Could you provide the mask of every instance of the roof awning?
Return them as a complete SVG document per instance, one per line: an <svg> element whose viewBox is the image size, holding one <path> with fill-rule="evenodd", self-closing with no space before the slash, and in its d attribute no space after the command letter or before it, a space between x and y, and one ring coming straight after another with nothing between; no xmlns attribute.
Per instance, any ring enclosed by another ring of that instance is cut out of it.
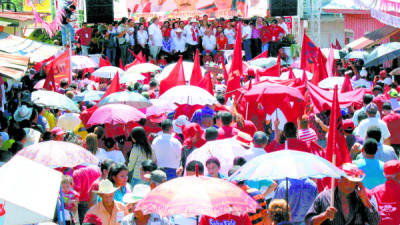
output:
<svg viewBox="0 0 400 225"><path fill-rule="evenodd" d="M14 55L9 54L5 53L0 53L0 76L13 79L18 80L23 77L28 67L29 61L29 57Z"/></svg>
<svg viewBox="0 0 400 225"><path fill-rule="evenodd" d="M374 31L370 32L366 34L362 37L356 40L355 40L347 45L345 46L354 49L352 50L357 50L364 49L370 46L387 38L400 32L400 29L387 25Z"/></svg>

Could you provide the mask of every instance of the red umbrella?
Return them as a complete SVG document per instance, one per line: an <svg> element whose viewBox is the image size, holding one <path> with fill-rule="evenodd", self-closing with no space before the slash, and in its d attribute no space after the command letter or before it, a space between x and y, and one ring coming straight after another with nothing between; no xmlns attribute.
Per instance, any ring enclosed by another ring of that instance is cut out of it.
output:
<svg viewBox="0 0 400 225"><path fill-rule="evenodd" d="M217 217L225 214L242 215L249 212L255 212L257 207L257 202L251 198L248 194L230 182L220 179L202 176L186 176L170 180L160 185L153 190L137 203L135 210L141 210L145 214L156 213L163 217L165 216L181 214L188 217L201 215L205 215L213 217Z"/></svg>
<svg viewBox="0 0 400 225"><path fill-rule="evenodd" d="M264 82L265 83L260 83L253 86L248 92L244 94L246 101L251 102L258 102L262 104L264 108L264 111L270 114L277 108L278 108L281 103L285 101L304 101L304 96L298 88Z"/></svg>
<svg viewBox="0 0 400 225"><path fill-rule="evenodd" d="M91 116L87 123L87 125L91 126L101 124L109 124L113 125L120 124L126 124L129 122L139 121L140 119L145 118L145 114L133 107L128 105L120 104L109 104L98 108Z"/></svg>

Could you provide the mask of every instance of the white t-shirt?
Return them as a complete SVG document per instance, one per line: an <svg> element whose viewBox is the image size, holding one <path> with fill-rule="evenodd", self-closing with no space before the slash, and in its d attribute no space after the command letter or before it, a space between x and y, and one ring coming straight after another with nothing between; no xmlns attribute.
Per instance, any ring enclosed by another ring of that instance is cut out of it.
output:
<svg viewBox="0 0 400 225"><path fill-rule="evenodd" d="M251 39L252 32L251 27L247 25L248 26L243 26L242 29L242 36L243 40Z"/></svg>
<svg viewBox="0 0 400 225"><path fill-rule="evenodd" d="M191 45L197 45L198 43L197 41L193 40L192 30L192 26L190 25L186 25L188 26L185 26L184 30L183 34L184 33L186 38L186 42ZM195 34L198 35L199 35L199 33ZM195 30L196 30L196 28L194 28ZM199 31L199 29L197 29L197 30Z"/></svg>
<svg viewBox="0 0 400 225"><path fill-rule="evenodd" d="M251 147L250 149L246 150L244 155L242 156L247 160L245 161L250 161L252 159L264 154L266 154L265 150L263 148Z"/></svg>
<svg viewBox="0 0 400 225"><path fill-rule="evenodd" d="M115 162L118 163L125 163L125 159L122 152L118 150L114 150L110 151L107 152L105 149L99 148L96 154L96 157L100 160L98 161L103 161L106 159L110 159Z"/></svg>
<svg viewBox="0 0 400 225"><path fill-rule="evenodd" d="M140 29L137 33L137 38L138 44L142 45L146 45L147 44L148 36L147 31L143 30L141 31Z"/></svg>
<svg viewBox="0 0 400 225"><path fill-rule="evenodd" d="M129 41L130 45L133 45L131 46L135 45L134 32L134 27L128 27L127 31L128 29L128 32L127 33L129 37Z"/></svg>
<svg viewBox="0 0 400 225"><path fill-rule="evenodd" d="M161 47L162 45L162 32L158 25L154 23L149 26L148 30L149 38L150 36L154 37L153 38L154 43L153 44L150 38L149 39L149 45L152 46L156 46Z"/></svg>
<svg viewBox="0 0 400 225"><path fill-rule="evenodd" d="M209 35L211 36L204 36L203 38L202 45L204 46L205 50L207 50L211 51L215 50L216 44L216 39L214 35Z"/></svg>
<svg viewBox="0 0 400 225"><path fill-rule="evenodd" d="M186 41L184 37L182 35L179 39L176 35L173 39L172 37L172 46L173 50L177 51L178 52L184 52L186 48Z"/></svg>
<svg viewBox="0 0 400 225"><path fill-rule="evenodd" d="M157 164L159 167L174 168L174 169L179 167L181 156L181 152L182 146L180 142L170 134L166 134L164 133L161 135L154 139L152 144L152 148L155 154L157 160Z"/></svg>
<svg viewBox="0 0 400 225"><path fill-rule="evenodd" d="M235 30L233 29L225 29L224 32L225 36L227 37L228 43L229 44L234 44L235 42Z"/></svg>
<svg viewBox="0 0 400 225"><path fill-rule="evenodd" d="M390 133L387 127L386 123L379 119L375 118L368 118L360 122L357 130L356 131L355 135L365 139L367 134L367 131L369 127L376 126L380 128L382 136L380 142L383 143L383 139L384 140L390 137Z"/></svg>

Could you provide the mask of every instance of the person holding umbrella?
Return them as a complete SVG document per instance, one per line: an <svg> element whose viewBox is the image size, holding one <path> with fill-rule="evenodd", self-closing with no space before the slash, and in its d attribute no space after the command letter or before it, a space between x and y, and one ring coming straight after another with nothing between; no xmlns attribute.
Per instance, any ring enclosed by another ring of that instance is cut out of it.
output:
<svg viewBox="0 0 400 225"><path fill-rule="evenodd" d="M376 205L369 200L366 189L361 182L364 179L365 175L362 171L358 169L356 165L349 163L342 164L342 169L347 175L338 180L338 184L334 191L334 203L331 204L332 189L326 190L319 194L306 214L305 221L306 225L353 224L361 224L378 225L380 222L380 216L378 211Z"/></svg>

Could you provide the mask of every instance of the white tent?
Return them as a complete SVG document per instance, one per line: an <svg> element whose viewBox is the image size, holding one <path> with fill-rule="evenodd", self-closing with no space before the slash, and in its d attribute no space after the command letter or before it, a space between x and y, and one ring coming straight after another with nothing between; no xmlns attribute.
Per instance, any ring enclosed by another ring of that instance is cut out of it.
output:
<svg viewBox="0 0 400 225"><path fill-rule="evenodd" d="M51 221L54 215L60 188L62 174L52 169L46 167L21 156L15 156L7 163L0 167L0 180L2 181L0 187L0 209L2 205L5 211L4 215L0 217L0 224L9 225L32 224Z"/></svg>

